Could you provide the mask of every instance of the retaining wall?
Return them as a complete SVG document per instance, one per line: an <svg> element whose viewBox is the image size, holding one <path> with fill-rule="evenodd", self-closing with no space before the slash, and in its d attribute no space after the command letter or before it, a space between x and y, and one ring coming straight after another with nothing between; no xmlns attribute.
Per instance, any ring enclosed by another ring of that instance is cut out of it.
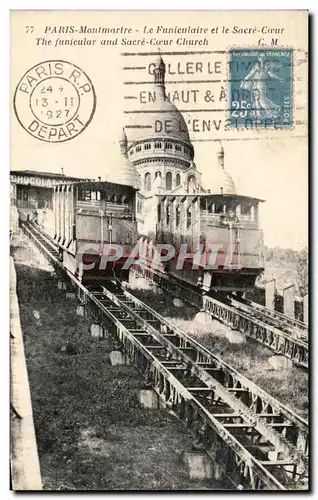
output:
<svg viewBox="0 0 318 500"><path fill-rule="evenodd" d="M21 330L19 306L16 290L17 281L15 268L12 256L10 262L10 410L11 418L10 453L12 489L17 491L34 490L42 490L42 485L39 460L33 419L31 398L25 357L22 332Z"/></svg>

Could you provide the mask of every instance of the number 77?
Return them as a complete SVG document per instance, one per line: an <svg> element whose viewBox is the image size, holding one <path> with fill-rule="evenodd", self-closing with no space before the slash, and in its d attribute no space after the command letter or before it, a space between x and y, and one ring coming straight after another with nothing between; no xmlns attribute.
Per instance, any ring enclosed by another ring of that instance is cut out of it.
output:
<svg viewBox="0 0 318 500"><path fill-rule="evenodd" d="M34 29L34 26L26 26L26 33L33 33Z"/></svg>

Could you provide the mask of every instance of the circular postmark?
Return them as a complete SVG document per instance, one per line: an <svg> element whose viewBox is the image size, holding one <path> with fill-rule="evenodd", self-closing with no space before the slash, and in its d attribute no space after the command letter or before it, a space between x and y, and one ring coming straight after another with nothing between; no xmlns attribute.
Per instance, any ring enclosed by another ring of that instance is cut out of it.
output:
<svg viewBox="0 0 318 500"><path fill-rule="evenodd" d="M16 116L20 124L29 134L38 139L47 142L65 142L78 136L88 126L94 115L96 104L96 97L93 85L86 73L77 66L69 62L61 60L49 60L35 65L25 73L19 82L15 90L13 103Z"/></svg>

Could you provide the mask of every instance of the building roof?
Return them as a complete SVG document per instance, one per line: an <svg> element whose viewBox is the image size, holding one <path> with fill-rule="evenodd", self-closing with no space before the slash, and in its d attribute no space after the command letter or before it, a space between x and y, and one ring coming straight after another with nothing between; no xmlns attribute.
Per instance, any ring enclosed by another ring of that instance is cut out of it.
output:
<svg viewBox="0 0 318 500"><path fill-rule="evenodd" d="M132 191L138 190L133 186L125 184L125 185L117 182L109 181L82 180L82 181L72 185L78 189L82 189L96 191L106 192L110 190L120 193L123 192L124 194L127 190ZM62 188L70 184L64 184L62 183L57 186L57 188Z"/></svg>
<svg viewBox="0 0 318 500"><path fill-rule="evenodd" d="M51 178L65 180L69 179L72 180L78 180L82 181L86 179L82 177L78 177L70 176L60 173L45 172L29 170L12 170L11 169L10 174L24 176L29 176L29 177L33 176Z"/></svg>
<svg viewBox="0 0 318 500"><path fill-rule="evenodd" d="M254 197L243 195L234 194L226 193L220 194L222 193L212 193L214 192L210 190L208 190L212 192L204 192L199 193L202 199L203 198L209 198L214 201L216 202L220 202L221 203L222 201L231 200L243 203L249 203L264 202L265 200Z"/></svg>

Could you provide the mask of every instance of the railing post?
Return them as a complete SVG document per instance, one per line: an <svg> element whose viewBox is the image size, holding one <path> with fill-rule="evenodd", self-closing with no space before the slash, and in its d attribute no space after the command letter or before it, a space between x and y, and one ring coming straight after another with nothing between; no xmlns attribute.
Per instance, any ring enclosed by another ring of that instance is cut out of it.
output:
<svg viewBox="0 0 318 500"><path fill-rule="evenodd" d="M295 318L295 285L290 285L292 286L286 287L283 291L283 300L284 314L292 318Z"/></svg>
<svg viewBox="0 0 318 500"><path fill-rule="evenodd" d="M276 281L277 280L273 279L271 280L266 282L265 285L265 307L271 310L275 310L275 299L276 285Z"/></svg>
<svg viewBox="0 0 318 500"><path fill-rule="evenodd" d="M308 294L305 294L303 298L303 322L307 324L308 326Z"/></svg>

